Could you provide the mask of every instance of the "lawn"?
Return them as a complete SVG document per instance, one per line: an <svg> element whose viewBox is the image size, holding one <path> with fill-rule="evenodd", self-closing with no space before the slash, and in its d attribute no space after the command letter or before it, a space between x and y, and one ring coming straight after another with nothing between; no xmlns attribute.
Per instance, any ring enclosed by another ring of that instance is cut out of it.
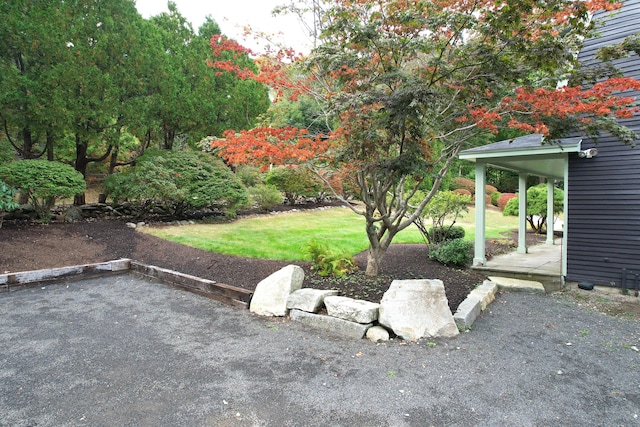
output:
<svg viewBox="0 0 640 427"><path fill-rule="evenodd" d="M229 223L199 224L184 226L174 226L152 227L143 229L145 233L183 244L213 252L252 258L292 261L305 260L304 247L312 240L326 243L331 250L344 250L352 256L368 248L368 243L364 230L364 218L341 206L319 210L286 212L240 219ZM517 217L503 217L500 211L488 210L486 217L488 238L500 238L502 233L517 228ZM424 243L423 239L416 227L410 227L396 236L393 243ZM469 213L458 219L457 224L465 228L467 240L474 240L474 210L471 208Z"/></svg>

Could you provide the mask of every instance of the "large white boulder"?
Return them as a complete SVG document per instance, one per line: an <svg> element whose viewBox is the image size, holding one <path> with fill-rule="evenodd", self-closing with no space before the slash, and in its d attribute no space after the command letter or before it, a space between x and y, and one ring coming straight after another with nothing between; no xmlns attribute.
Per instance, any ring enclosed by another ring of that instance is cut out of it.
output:
<svg viewBox="0 0 640 427"><path fill-rule="evenodd" d="M304 272L301 267L294 265L289 265L276 272L264 279L257 285L250 304L250 311L258 315L271 316L284 316L288 313L287 306L287 300L290 294L295 291L301 289L304 278Z"/></svg>
<svg viewBox="0 0 640 427"><path fill-rule="evenodd" d="M383 296L379 310L379 324L388 328L401 338L412 341L425 337L456 337L459 332L450 310L442 281L435 279L418 279L414 280L394 280Z"/></svg>
<svg viewBox="0 0 640 427"><path fill-rule="evenodd" d="M363 324L372 323L378 319L379 304L362 300L356 300L351 298L340 296L330 296L325 298L324 302L327 310L328 315L346 320Z"/></svg>

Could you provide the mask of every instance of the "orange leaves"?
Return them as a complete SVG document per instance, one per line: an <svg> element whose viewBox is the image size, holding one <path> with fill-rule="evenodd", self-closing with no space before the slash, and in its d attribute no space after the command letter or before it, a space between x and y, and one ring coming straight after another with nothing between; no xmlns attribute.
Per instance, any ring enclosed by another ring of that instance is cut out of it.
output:
<svg viewBox="0 0 640 427"><path fill-rule="evenodd" d="M498 129L496 123L501 119L501 115L494 111L489 110L483 106L484 107L471 108L469 112L472 118L475 122L479 128L487 129L493 133L497 133Z"/></svg>
<svg viewBox="0 0 640 427"><path fill-rule="evenodd" d="M553 90L543 89L531 89L519 88L515 90L515 97L506 97L502 100L501 109L513 115L525 112L530 119L525 122L512 118L507 126L530 132L534 132L546 134L548 131L542 122L543 117L554 117L562 119L569 117L578 117L580 122L584 124L590 121L589 117L613 116L617 118L630 118L640 112L640 108L633 105L635 98L620 96L621 92L633 90L634 91L640 90L640 81L627 77L622 78L612 78L598 83L589 88L575 87L564 87Z"/></svg>
<svg viewBox="0 0 640 427"><path fill-rule="evenodd" d="M640 81L627 77L613 78L598 83L589 88L575 87L563 87L553 90L541 88L537 89L519 88L515 89L513 97L504 97L497 109L491 110L483 106L469 106L468 115L455 118L456 123L465 124L472 120L478 127L496 132L504 115L510 119L504 124L508 127L531 133L549 134L549 130L544 122L551 117L558 119L575 118L584 125L592 122L594 117L612 116L618 119L629 119L640 112L640 107L634 105L635 101L634 97L627 97L619 95L627 91L640 91Z"/></svg>
<svg viewBox="0 0 640 427"><path fill-rule="evenodd" d="M300 94L309 92L309 83L306 78L299 78L293 79L289 77L288 65L301 59L301 55L297 53L292 49L283 49L260 56L254 61L259 68L259 72L255 72L246 67L239 66L236 62L242 55L251 55L255 57L255 53L236 42L221 35L214 35L210 43L215 60L208 60L207 65L215 69L217 74L229 73L242 80L253 80L271 87L275 91L277 100L288 94L290 99L295 100Z"/></svg>
<svg viewBox="0 0 640 427"><path fill-rule="evenodd" d="M211 144L211 148L219 150L218 154L230 164L234 165L249 164L261 167L265 169L270 165L279 165L306 162L319 156L328 149L328 139L319 136L314 139L307 137L307 130L291 127L277 128L263 127L237 132L231 130L225 131L223 139L216 139Z"/></svg>

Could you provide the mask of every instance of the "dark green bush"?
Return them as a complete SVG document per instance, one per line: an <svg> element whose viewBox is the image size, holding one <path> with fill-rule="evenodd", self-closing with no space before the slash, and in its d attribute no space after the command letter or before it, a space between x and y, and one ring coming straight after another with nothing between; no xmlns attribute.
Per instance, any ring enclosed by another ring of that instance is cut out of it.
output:
<svg viewBox="0 0 640 427"><path fill-rule="evenodd" d="M227 166L219 159L210 154L190 151L148 151L148 152L137 160L136 165L106 178L104 185L106 194L116 201L126 200L149 206L156 204L163 206L177 216L181 216L191 211L208 207L220 209L232 217L238 208L246 204L248 200L246 188Z"/></svg>
<svg viewBox="0 0 640 427"><path fill-rule="evenodd" d="M260 184L253 187L248 188L249 197L255 206L262 210L268 211L275 206L279 205L283 202L283 197L280 191L273 185Z"/></svg>
<svg viewBox="0 0 640 427"><path fill-rule="evenodd" d="M305 253L309 256L313 264L313 268L322 276L326 276L330 275L338 277L342 277L356 270L357 268L353 257L343 252L335 252L330 250L326 244L314 240L310 240L304 249Z"/></svg>
<svg viewBox="0 0 640 427"><path fill-rule="evenodd" d="M429 253L429 258L434 259L447 266L464 266L472 262L473 256L471 252L473 247L473 242L462 240L464 239L455 239L443 243L438 246L431 246Z"/></svg>
<svg viewBox="0 0 640 427"><path fill-rule="evenodd" d="M537 233L542 233L546 227L547 217L547 184L541 183L527 189L527 207L526 218L533 230ZM564 194L563 190L554 187L553 192L554 203L553 210L554 214L562 213L564 206ZM519 208L519 204L518 195L508 201L505 206L503 211L503 215L508 216L518 216Z"/></svg>
<svg viewBox="0 0 640 427"><path fill-rule="evenodd" d="M268 172L265 180L266 184L273 185L284 194L285 198L289 204L295 204L301 197L317 197L319 193L323 190L323 186L319 178L306 168L302 167L277 167Z"/></svg>
<svg viewBox="0 0 640 427"><path fill-rule="evenodd" d="M86 187L84 177L71 166L54 161L40 160L21 160L0 165L0 180L5 181L8 185L18 189L22 194L27 196L39 219L49 219L51 215L51 209L55 204L57 200L72 197L85 191Z"/></svg>
<svg viewBox="0 0 640 427"><path fill-rule="evenodd" d="M437 243L444 242L456 239L461 239L465 237L465 229L461 226L455 226L450 226L433 227L429 229L429 242Z"/></svg>

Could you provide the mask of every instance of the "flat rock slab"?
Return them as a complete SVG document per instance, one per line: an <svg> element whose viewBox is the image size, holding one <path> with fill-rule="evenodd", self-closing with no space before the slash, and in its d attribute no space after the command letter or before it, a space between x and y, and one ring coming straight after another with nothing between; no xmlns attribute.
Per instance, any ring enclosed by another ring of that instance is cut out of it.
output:
<svg viewBox="0 0 640 427"><path fill-rule="evenodd" d="M347 338L358 339L362 339L372 324L362 324L345 320L330 316L310 313L298 310L291 310L290 315L291 319L316 328L327 330Z"/></svg>
<svg viewBox="0 0 640 427"><path fill-rule="evenodd" d="M379 311L379 323L393 331L397 335L406 340L414 341L424 337L453 337L458 335L459 331L448 305L443 282L437 279L421 279L417 280L394 280L382 298Z"/></svg>
<svg viewBox="0 0 640 427"><path fill-rule="evenodd" d="M512 291L516 291L533 293L538 294L545 294L545 289L542 283L535 281L503 277L492 276L488 279L495 283L501 289Z"/></svg>
<svg viewBox="0 0 640 427"><path fill-rule="evenodd" d="M325 298L325 305L327 309L327 313L331 316L350 321L365 324L372 323L378 319L380 304L362 300L358 300L341 296L332 296Z"/></svg>
<svg viewBox="0 0 640 427"><path fill-rule="evenodd" d="M301 289L304 278L304 272L301 267L294 265L288 265L259 282L256 288L250 304L250 311L258 315L271 316L284 316L288 313L287 304L287 300L290 294L297 290Z"/></svg>
<svg viewBox="0 0 640 427"><path fill-rule="evenodd" d="M498 289L498 285L489 280L485 280L481 285L472 290L465 300L459 305L454 315L454 319L459 329L464 330L470 328L481 312L485 310L488 305L495 300L495 295Z"/></svg>
<svg viewBox="0 0 640 427"><path fill-rule="evenodd" d="M317 313L323 306L326 297L337 296L339 292L338 290L323 290L308 288L304 288L296 291L289 295L287 299L287 308L300 310L312 313Z"/></svg>

